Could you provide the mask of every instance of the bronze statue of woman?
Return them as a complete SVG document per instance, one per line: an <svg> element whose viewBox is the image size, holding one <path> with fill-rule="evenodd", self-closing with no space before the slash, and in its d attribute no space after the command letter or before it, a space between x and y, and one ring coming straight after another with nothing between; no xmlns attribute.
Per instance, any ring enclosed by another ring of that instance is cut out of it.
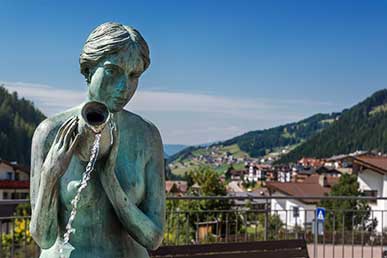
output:
<svg viewBox="0 0 387 258"><path fill-rule="evenodd" d="M82 120L82 111L85 103L47 119L41 123L34 133L32 147L31 182L31 196L32 214L30 228L33 237L42 250L40 258L59 258L62 246L64 256L71 258L141 258L148 257L147 249L156 249L162 242L165 212L164 167L162 142L157 127L137 115L125 110L124 107L135 93L140 75L146 70L150 63L148 46L138 31L128 26L110 22L98 26L89 36L83 48L80 58L81 73L85 76L88 86L88 102L92 101L106 105L114 129L106 125L101 134L100 151L88 184L81 194L72 226L76 230L65 245L63 238L73 208L71 203L79 188L90 154L91 143L95 134Z"/></svg>

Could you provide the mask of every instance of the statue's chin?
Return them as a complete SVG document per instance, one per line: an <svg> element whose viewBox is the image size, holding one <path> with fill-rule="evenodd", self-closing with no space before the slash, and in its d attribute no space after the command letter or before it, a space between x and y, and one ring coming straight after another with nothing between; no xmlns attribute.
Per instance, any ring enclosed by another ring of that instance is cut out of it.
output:
<svg viewBox="0 0 387 258"><path fill-rule="evenodd" d="M109 112L114 113L116 113L122 111L124 108L124 106L112 106L114 107L109 107Z"/></svg>

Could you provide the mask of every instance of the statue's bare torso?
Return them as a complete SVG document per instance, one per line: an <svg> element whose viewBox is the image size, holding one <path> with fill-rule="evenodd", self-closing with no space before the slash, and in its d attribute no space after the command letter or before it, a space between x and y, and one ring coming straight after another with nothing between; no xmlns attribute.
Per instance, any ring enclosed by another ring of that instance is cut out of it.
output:
<svg viewBox="0 0 387 258"><path fill-rule="evenodd" d="M64 258L148 258L147 249L155 249L162 243L165 215L165 191L163 149L160 134L155 126L136 115L123 109L133 96L137 88L140 76L150 64L149 51L147 44L138 31L122 24L108 22L96 27L86 40L80 56L80 69L86 80L88 92L87 97L89 103L69 110L47 119L36 129L32 143L31 172L31 197L32 213L30 227L32 237L42 249L41 258L57 258L61 256L58 252L67 239L62 236L75 228L75 233L71 234L67 245L63 249ZM90 143L95 137L90 122L83 112L89 104L99 106L106 111L105 122L100 137L100 154L87 186L81 193L75 218L69 214L76 208L71 207L71 200L74 198L88 159Z"/></svg>
<svg viewBox="0 0 387 258"><path fill-rule="evenodd" d="M136 257L147 257L147 251L129 236L119 220L101 184L99 174L104 167L100 166L101 161L97 161L96 166L93 172L87 188L82 193L78 207L77 216L72 226L77 230L71 237L70 244L75 248L71 253L71 258L100 258L113 257L117 258ZM124 110L118 113L118 125L120 129L120 138L122 143L119 148L120 154L117 159L116 175L123 189L137 206L141 206L145 193L145 167L149 159L145 150L153 146L144 146L148 139L154 138L153 131L154 126L137 115ZM54 246L47 250L43 250L41 258L52 257L53 252L57 253L59 243L65 232L65 228L71 212L71 201L74 197L86 166L87 162L82 161L74 155L66 172L60 180L59 193L59 210L63 211L58 216L59 230L60 234ZM45 140L44 146L46 154L60 126L70 117L79 115L80 108L76 108L60 114L44 122L42 126L47 129L47 135L40 136ZM135 251L136 256L132 256Z"/></svg>

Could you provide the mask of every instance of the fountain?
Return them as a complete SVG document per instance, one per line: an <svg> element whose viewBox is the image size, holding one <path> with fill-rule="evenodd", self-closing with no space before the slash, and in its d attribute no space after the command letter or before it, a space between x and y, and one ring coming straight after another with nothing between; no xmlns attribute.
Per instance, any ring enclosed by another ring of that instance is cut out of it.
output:
<svg viewBox="0 0 387 258"><path fill-rule="evenodd" d="M98 26L87 39L80 57L81 72L85 76L88 86L88 99L85 103L47 119L36 129L33 139L31 173L31 200L32 212L30 228L32 236L42 250L40 258L149 258L147 250L157 248L162 240L165 215L164 171L162 141L156 127L139 116L125 110L124 107L135 93L140 75L150 64L148 45L137 30L124 25L110 22Z"/></svg>

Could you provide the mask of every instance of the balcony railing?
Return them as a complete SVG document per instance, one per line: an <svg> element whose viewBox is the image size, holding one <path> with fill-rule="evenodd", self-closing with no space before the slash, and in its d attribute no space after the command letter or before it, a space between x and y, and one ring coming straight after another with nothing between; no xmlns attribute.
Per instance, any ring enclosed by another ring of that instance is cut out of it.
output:
<svg viewBox="0 0 387 258"><path fill-rule="evenodd" d="M227 196L223 197L167 197L166 221L163 245L172 245L237 242L296 239L302 238L307 241L310 257L318 258L349 257L361 257L368 258L382 257L383 248L387 245L387 204L387 197L365 197L290 197L280 196L274 197L260 196L234 197ZM30 216L16 216L0 217L0 234L2 240L0 244L0 257L9 258L39 257L39 249L31 238L28 228ZM339 208L341 203L349 200L367 202L374 208L370 210L360 209L360 207L351 207L329 209L325 210L325 222L315 222L322 219L315 208L322 205L321 201L335 201ZM12 201L0 201L0 207L28 203L25 199Z"/></svg>

